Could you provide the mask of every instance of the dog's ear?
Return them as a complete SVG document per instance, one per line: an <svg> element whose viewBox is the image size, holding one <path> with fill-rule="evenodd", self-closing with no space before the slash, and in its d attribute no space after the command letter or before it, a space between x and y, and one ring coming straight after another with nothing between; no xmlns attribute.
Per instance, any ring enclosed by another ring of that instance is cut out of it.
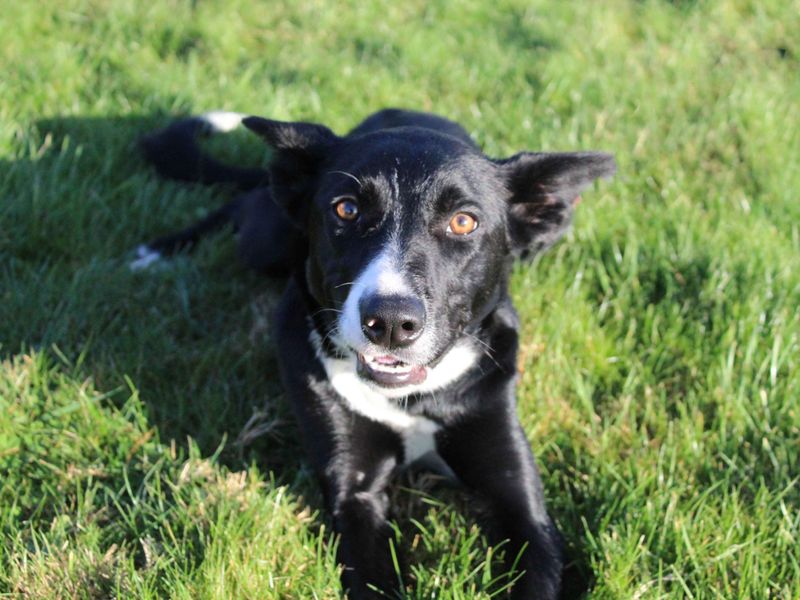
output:
<svg viewBox="0 0 800 600"><path fill-rule="evenodd" d="M596 179L613 175L616 170L615 160L612 154L593 152L563 153L532 153L524 152L497 162L510 192L508 211L512 253L521 258L531 257L555 243L569 227L574 209L580 199L580 192L593 183Z"/></svg>
<svg viewBox="0 0 800 600"><path fill-rule="evenodd" d="M243 125L263 138L275 151L269 166L271 195L276 204L282 208L295 225L305 230L307 211L316 183L320 167L330 148L339 138L327 128L321 125L301 122L282 122L251 116L243 120Z"/></svg>

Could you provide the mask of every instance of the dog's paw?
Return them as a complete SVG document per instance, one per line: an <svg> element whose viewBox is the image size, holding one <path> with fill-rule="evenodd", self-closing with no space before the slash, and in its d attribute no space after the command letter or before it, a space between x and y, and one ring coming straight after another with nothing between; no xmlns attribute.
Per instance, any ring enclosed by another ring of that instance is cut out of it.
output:
<svg viewBox="0 0 800 600"><path fill-rule="evenodd" d="M135 272L147 269L162 259L162 254L147 245L143 244L137 247L136 253L137 258L133 260L129 263L129 269Z"/></svg>

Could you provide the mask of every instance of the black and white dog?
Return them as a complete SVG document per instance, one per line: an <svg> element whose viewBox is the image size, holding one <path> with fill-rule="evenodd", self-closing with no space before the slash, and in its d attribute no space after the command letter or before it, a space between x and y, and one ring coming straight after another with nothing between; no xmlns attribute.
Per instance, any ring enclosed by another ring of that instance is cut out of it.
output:
<svg viewBox="0 0 800 600"><path fill-rule="evenodd" d="M614 157L601 153L520 153L501 161L486 157L460 125L435 115L392 109L373 114L343 138L318 124L281 122L223 112L181 121L143 140L145 154L165 177L208 182L231 182L250 190L191 228L140 248L136 269L194 242L203 234L231 220L238 230L240 255L246 264L266 272L291 275L273 323L282 377L338 534L344 586L352 600L395 592L398 579L391 554L387 483L402 466L421 460L436 464L487 501L509 563L516 561L521 575L512 588L514 598L557 598L563 569L560 535L547 513L535 460L514 409L519 322L507 291L513 259L533 256L553 244L567 229L580 192L598 178L614 174ZM199 150L194 137L204 130L228 130L241 123L263 138L275 153L267 171L222 165Z"/></svg>

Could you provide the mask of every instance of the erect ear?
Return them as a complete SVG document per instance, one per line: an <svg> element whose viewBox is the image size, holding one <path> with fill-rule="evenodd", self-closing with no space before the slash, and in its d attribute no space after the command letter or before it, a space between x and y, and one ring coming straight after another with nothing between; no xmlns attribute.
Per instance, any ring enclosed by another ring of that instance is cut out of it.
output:
<svg viewBox="0 0 800 600"><path fill-rule="evenodd" d="M301 122L281 122L252 116L244 119L243 124L264 139L276 151L269 165L271 195L275 203L283 209L296 226L305 229L307 210L317 182L320 166L332 144L339 138L327 128L321 125Z"/></svg>
<svg viewBox="0 0 800 600"><path fill-rule="evenodd" d="M498 162L510 194L508 210L509 218L509 230L513 253L520 258L530 257L544 250L558 240L569 227L574 209L580 199L580 192L601 177L609 177L615 173L616 165L612 154L593 152L563 153L532 153L524 152Z"/></svg>

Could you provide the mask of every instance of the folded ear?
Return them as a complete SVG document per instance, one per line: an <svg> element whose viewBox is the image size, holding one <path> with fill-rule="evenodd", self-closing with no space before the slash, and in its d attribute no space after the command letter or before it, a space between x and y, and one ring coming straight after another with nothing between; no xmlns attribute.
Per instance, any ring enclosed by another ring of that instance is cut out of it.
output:
<svg viewBox="0 0 800 600"><path fill-rule="evenodd" d="M275 203L282 208L295 225L305 230L307 211L316 185L320 167L333 143L339 138L327 128L321 125L301 122L282 122L251 116L242 121L245 127L262 137L276 152L269 165L271 195Z"/></svg>
<svg viewBox="0 0 800 600"><path fill-rule="evenodd" d="M561 237L570 225L573 211L580 198L580 192L601 177L611 177L617 168L612 154L593 152L563 153L529 153L525 152L498 162L510 194L508 210L512 253L521 258L531 257L549 247Z"/></svg>

